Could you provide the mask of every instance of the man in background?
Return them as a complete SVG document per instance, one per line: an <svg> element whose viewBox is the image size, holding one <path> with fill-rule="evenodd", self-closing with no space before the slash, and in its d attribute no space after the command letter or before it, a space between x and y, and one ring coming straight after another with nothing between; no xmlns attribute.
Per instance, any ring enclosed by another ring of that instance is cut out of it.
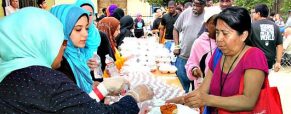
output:
<svg viewBox="0 0 291 114"><path fill-rule="evenodd" d="M177 57L175 65L178 69L176 73L186 93L189 92L190 82L190 81L187 76L185 66L188 59L190 55L191 48L194 42L198 36L197 35L199 31L203 24L204 16L205 13L204 8L206 5L206 1L204 0L194 0L192 7L187 9L183 11L177 20L174 25L173 34L175 45L174 53ZM180 33L184 34L181 37ZM179 39L182 39L180 43Z"/></svg>
<svg viewBox="0 0 291 114"><path fill-rule="evenodd" d="M165 42L165 47L170 50L171 46L171 45L174 41L173 40L173 32L174 24L178 18L179 16L177 12L176 11L176 5L175 1L172 0L168 2L168 13L164 15L163 16L161 20L161 23L159 29L160 27L160 43L164 44Z"/></svg>
<svg viewBox="0 0 291 114"><path fill-rule="evenodd" d="M104 18L105 16L106 18L106 8L102 8L102 15L101 15L97 18L97 22Z"/></svg>
<svg viewBox="0 0 291 114"><path fill-rule="evenodd" d="M259 4L255 6L255 12L253 15L254 22L252 24L252 28L251 41L254 46L259 48L265 53L267 60L269 69L273 69L272 68L274 64L274 71L277 72L278 72L281 66L281 60L283 52L282 40L282 35L280 34L279 27L273 22L268 19L267 19L269 12L269 10L266 4Z"/></svg>

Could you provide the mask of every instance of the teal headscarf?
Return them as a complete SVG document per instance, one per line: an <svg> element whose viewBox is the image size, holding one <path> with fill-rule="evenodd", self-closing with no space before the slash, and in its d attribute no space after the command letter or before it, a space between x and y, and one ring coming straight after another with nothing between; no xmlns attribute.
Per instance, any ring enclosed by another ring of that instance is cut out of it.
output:
<svg viewBox="0 0 291 114"><path fill-rule="evenodd" d="M73 72L77 84L81 89L87 93L91 92L92 91L92 87L93 81L90 72L90 70L87 64L87 60L85 56L84 49L75 47L71 39L70 40L70 35L75 25L80 18L80 17L84 15L88 17L88 12L81 8L77 6L73 5L67 5L61 5L54 7L51 9L51 13L57 17L62 23L64 27L64 33L65 37L68 41L67 47L66 47L65 51L64 56L68 62Z"/></svg>
<svg viewBox="0 0 291 114"><path fill-rule="evenodd" d="M0 50L0 82L9 74L13 71L31 66L43 66L51 68L52 64L59 52L61 46L64 39L63 27L59 20L54 16L50 13L44 10L38 8L28 7L27 8L23 8L19 11L0 20L0 43L1 41ZM18 26L12 26L16 24Z"/></svg>
<svg viewBox="0 0 291 114"><path fill-rule="evenodd" d="M94 24L93 19L90 25L89 24L88 36L84 50L85 51L86 59L89 59L93 57L94 52L96 52L97 51L101 41L101 38L99 32ZM91 0L77 0L75 4L80 7L84 5L88 5L92 7L93 11L93 15L95 14L95 10L94 5Z"/></svg>

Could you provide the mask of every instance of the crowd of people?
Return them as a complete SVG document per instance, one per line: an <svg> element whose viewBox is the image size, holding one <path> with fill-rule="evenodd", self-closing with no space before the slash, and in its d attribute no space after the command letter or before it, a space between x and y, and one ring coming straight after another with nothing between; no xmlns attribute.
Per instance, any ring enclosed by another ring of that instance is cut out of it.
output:
<svg viewBox="0 0 291 114"><path fill-rule="evenodd" d="M124 64L130 57L123 57L117 48L122 44L125 37L133 37L140 38L147 34L144 30L146 23L142 18L142 14L137 12L136 18L125 14L123 9L114 4L102 9L103 14L98 17L94 18L96 9L91 0L78 0L73 4L63 4L52 7L48 12L45 0L37 0L38 8L33 7L19 8L18 0L10 0L11 5L5 8L6 16L0 20L0 42L4 42L0 46L0 112L7 113L101 113L134 114L141 113L137 103L152 99L154 94L152 88L148 85L139 85L131 89L117 102L110 105L104 103L104 98L108 95L118 96L130 82L121 77L112 77L107 67L106 59L107 55L113 59L118 71L122 69ZM220 0L218 6L213 6L212 2L204 0L193 0L182 5L170 0L167 5L167 12L163 14L162 9L156 9L154 20L151 26L151 33L158 35L157 40L162 44L172 53L178 57L174 64L178 69L176 73L186 94L179 97L167 100L167 102L183 104L194 108L206 106L211 107L211 112L216 112L220 108L230 111L245 111L252 110L255 105L264 82L271 70L277 72L281 69L282 57L291 58L291 9L286 24L278 13L271 17L267 4L256 4L250 12L244 7L233 6L233 0ZM97 67L101 67L103 80L98 80L93 72ZM239 90L240 82L243 77L245 85L242 95L237 95ZM93 57L95 52L100 56L100 63ZM20 26L9 26L15 24Z"/></svg>

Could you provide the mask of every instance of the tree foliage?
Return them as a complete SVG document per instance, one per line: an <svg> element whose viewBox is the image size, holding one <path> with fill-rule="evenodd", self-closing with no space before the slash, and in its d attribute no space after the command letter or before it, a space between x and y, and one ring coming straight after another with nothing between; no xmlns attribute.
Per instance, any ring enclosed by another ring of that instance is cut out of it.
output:
<svg viewBox="0 0 291 114"><path fill-rule="evenodd" d="M291 11L291 1L289 0L284 0L284 1L281 8L280 7L280 12L284 14L287 14L290 9Z"/></svg>
<svg viewBox="0 0 291 114"><path fill-rule="evenodd" d="M286 17L287 12L288 14L288 10L291 10L291 1L289 0L278 0L279 2L277 5L275 2L275 0L235 0L235 5L244 7L248 9L249 10L253 8L256 4L263 3L267 5L271 10L270 12L280 13L285 19ZM274 8L273 10L275 4L276 5L278 6L276 7L280 7L279 8L277 12Z"/></svg>
<svg viewBox="0 0 291 114"><path fill-rule="evenodd" d="M267 5L270 9L273 9L270 11L274 11L273 6L276 5L280 6L279 7L279 11L278 12L282 14L287 14L288 10L291 10L291 0L277 0L281 2L281 4L280 5L276 4L275 4L275 0L234 0L234 4L237 6L240 6L245 8L249 10L253 8L256 4L263 3ZM169 0L148 0L146 1L150 3L148 4L159 6L166 6ZM175 2L180 3L184 3L189 1L193 1L191 0L174 0ZM215 3L219 2L219 0L213 0L213 3Z"/></svg>
<svg viewBox="0 0 291 114"><path fill-rule="evenodd" d="M235 3L233 3L237 6L240 6L245 8L249 10L253 8L256 4L262 3L266 4L269 8L272 8L273 4L273 0L235 0Z"/></svg>
<svg viewBox="0 0 291 114"><path fill-rule="evenodd" d="M171 0L147 0L147 2L151 5L164 6L168 5L166 4ZM184 3L192 0L173 0L177 3Z"/></svg>

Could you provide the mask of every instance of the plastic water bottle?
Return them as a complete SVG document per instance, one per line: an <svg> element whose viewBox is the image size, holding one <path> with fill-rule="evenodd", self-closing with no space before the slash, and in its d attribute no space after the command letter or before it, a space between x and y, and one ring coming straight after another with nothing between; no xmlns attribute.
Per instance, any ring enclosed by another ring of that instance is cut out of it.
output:
<svg viewBox="0 0 291 114"><path fill-rule="evenodd" d="M97 81L102 82L103 80L103 72L101 68L101 60L98 54L97 53L96 51L93 56L93 60L94 58L97 62L97 63L99 66L95 68L93 72L94 72L94 80Z"/></svg>
<svg viewBox="0 0 291 114"><path fill-rule="evenodd" d="M115 77L120 76L120 75L117 68L115 64L115 62L112 57L111 58L108 54L104 57L106 57L105 64L106 62L106 69L110 75L111 77Z"/></svg>

